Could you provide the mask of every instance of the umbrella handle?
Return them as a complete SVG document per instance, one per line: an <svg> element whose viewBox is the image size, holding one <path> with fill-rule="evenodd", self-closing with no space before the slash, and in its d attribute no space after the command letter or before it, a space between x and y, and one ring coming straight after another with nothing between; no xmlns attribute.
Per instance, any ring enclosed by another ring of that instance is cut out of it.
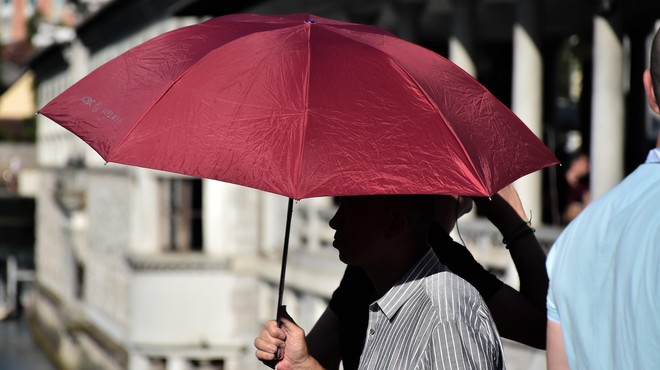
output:
<svg viewBox="0 0 660 370"><path fill-rule="evenodd" d="M293 205L293 199L289 198L284 242L283 249L282 261L280 278L279 287L277 309L276 320L279 328L282 324L281 319L281 314L284 289L285 277L287 261L289 242L291 222L292 217Z"/></svg>
<svg viewBox="0 0 660 370"><path fill-rule="evenodd" d="M282 304L283 298L284 286L286 269L288 252L289 240L291 223L293 206L293 199L289 197L288 205L287 216L283 249L282 261L280 278L278 296L278 300L276 318L277 326L282 327L282 322L281 318L286 310L286 306ZM281 359L282 355L281 348L278 348L275 357L276 360Z"/></svg>

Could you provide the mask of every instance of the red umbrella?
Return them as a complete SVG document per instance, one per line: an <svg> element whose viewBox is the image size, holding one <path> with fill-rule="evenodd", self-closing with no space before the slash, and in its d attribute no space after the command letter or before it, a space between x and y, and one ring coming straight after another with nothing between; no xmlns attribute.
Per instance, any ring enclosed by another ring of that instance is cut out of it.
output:
<svg viewBox="0 0 660 370"><path fill-rule="evenodd" d="M473 78L450 61L426 49L400 39L379 28L336 21L305 14L278 16L244 14L225 16L163 34L136 47L101 66L42 108L39 112L63 126L92 146L107 161L152 168L229 182L284 195L292 199L332 195L399 194L449 194L471 196L489 196L524 175L559 162L549 149L505 106Z"/></svg>

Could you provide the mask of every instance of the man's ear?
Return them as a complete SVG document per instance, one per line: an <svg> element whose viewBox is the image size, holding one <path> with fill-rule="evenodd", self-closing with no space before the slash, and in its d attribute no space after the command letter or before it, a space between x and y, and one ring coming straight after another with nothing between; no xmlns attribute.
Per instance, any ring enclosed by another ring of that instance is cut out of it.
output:
<svg viewBox="0 0 660 370"><path fill-rule="evenodd" d="M384 234L385 239L393 239L398 237L403 234L407 227L408 223L407 215L399 209L394 208L389 211L388 220Z"/></svg>
<svg viewBox="0 0 660 370"><path fill-rule="evenodd" d="M643 76L643 81L648 103L650 107L655 113L660 114L660 108L658 105L653 87L653 83L651 74L650 69L646 69Z"/></svg>

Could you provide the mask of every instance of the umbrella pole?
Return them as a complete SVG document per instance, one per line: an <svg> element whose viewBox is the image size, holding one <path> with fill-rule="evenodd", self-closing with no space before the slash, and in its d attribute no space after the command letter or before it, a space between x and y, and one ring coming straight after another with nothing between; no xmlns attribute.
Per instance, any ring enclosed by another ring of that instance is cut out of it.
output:
<svg viewBox="0 0 660 370"><path fill-rule="evenodd" d="M284 242L282 260L280 279L279 286L278 299L276 320L279 328L282 324L281 319L283 310L285 306L282 305L284 288L287 261L289 241L290 232L292 215L293 207L293 199L289 198Z"/></svg>

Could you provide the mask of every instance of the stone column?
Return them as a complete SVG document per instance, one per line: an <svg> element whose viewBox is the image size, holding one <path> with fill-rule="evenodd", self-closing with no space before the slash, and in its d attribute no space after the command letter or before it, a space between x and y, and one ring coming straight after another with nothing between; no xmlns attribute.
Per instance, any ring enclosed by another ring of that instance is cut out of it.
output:
<svg viewBox="0 0 660 370"><path fill-rule="evenodd" d="M594 17L593 64L593 79L591 137L591 159L590 182L592 197L595 199L617 184L624 176L624 55L621 30L620 15L611 8L611 1L603 1L600 12Z"/></svg>
<svg viewBox="0 0 660 370"><path fill-rule="evenodd" d="M155 254L162 251L159 239L159 234L160 220L158 199L160 192L157 178L153 171L142 168L135 168L132 172L134 186L132 188L133 199L131 203L131 225L133 226L130 231L131 244L128 246L130 253L147 254Z"/></svg>
<svg viewBox="0 0 660 370"><path fill-rule="evenodd" d="M90 52L86 45L79 39L74 39L65 52L65 57L69 65L67 80L67 88L86 76L90 71ZM79 156L83 158L86 165L92 165L101 166L105 163L100 156L95 152L83 141L73 135L68 135L68 144L69 142L68 154L69 158L73 156Z"/></svg>
<svg viewBox="0 0 660 370"><path fill-rule="evenodd" d="M543 132L543 67L542 56L539 48L540 42L540 19L538 5L535 0L518 0L516 22L513 33L513 54L512 109L518 116L538 137L542 138ZM538 171L518 180L515 184L528 215L530 211L536 220L540 220L542 213L542 173Z"/></svg>
<svg viewBox="0 0 660 370"><path fill-rule="evenodd" d="M475 12L477 0L453 0L453 16L452 33L449 39L449 59L459 66L475 78L477 77L477 69L474 60L474 29L473 24L476 16Z"/></svg>
<svg viewBox="0 0 660 370"><path fill-rule="evenodd" d="M460 67L473 77L477 78L478 73L475 60L474 24L476 17L476 7L479 0L452 0L453 9L452 18L452 32L449 38L448 47L448 58L454 63ZM472 211L461 217L461 220L472 220L476 218L476 207L473 207Z"/></svg>
<svg viewBox="0 0 660 370"><path fill-rule="evenodd" d="M176 356L172 356L167 359L167 361L166 370L188 370L188 366L187 362L184 358Z"/></svg>

